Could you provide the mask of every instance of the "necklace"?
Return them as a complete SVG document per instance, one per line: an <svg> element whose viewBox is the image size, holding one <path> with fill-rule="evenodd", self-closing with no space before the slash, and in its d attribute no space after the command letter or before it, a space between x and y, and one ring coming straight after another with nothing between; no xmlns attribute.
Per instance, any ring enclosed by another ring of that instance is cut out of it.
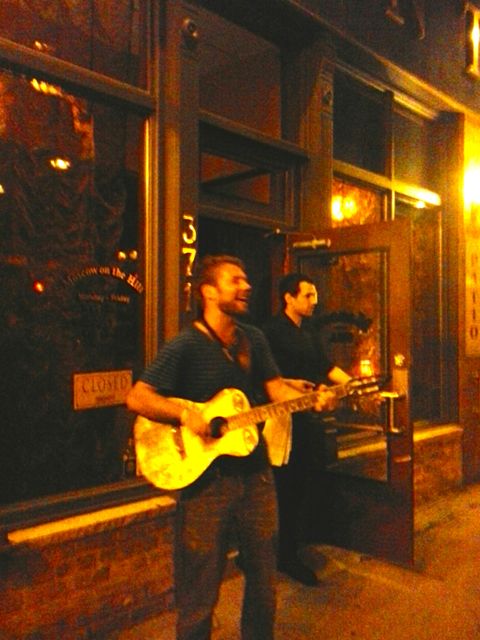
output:
<svg viewBox="0 0 480 640"><path fill-rule="evenodd" d="M237 365L245 372L250 371L251 359L251 351L249 342L243 329L235 324L235 330L234 339L231 345L226 344L203 317L195 322L205 330L208 335L219 344L225 357L232 363ZM229 350L233 348L235 349L233 353Z"/></svg>
<svg viewBox="0 0 480 640"><path fill-rule="evenodd" d="M229 348L235 344L236 340L235 338L232 345L227 345L210 325L203 316L200 321L204 326L208 333L212 338L218 342L224 354L230 362L235 362L235 358L230 351ZM235 337L236 339L236 332Z"/></svg>

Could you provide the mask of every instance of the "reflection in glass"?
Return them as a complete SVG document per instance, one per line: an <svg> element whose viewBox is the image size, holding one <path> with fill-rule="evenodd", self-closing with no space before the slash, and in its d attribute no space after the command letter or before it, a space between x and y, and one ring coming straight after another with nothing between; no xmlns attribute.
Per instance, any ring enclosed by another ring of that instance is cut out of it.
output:
<svg viewBox="0 0 480 640"><path fill-rule="evenodd" d="M441 378L442 324L441 262L442 255L440 225L441 221L440 216L428 209L419 209L397 197L395 205L395 218L408 218L411 222L413 255L412 266L414 276L411 283L414 313L412 317L412 355L416 366L412 368L411 401L411 409L415 428L429 426L433 423L442 421L442 382Z"/></svg>
<svg viewBox="0 0 480 640"><path fill-rule="evenodd" d="M332 227L343 227L361 224L365 224L378 222L382 220L383 204L384 199L380 193L369 188L361 187L336 177L332 181L332 206L331 217Z"/></svg>
<svg viewBox="0 0 480 640"><path fill-rule="evenodd" d="M396 104L393 116L393 134L395 142L395 177L399 180L421 185L427 188L432 188L435 184L436 172L435 163L431 161L435 156L435 143L436 139L434 122L427 120Z"/></svg>
<svg viewBox="0 0 480 640"><path fill-rule="evenodd" d="M201 189L203 194L238 199L265 205L269 205L271 199L270 188L271 176L268 170L252 166L217 155L201 153Z"/></svg>
<svg viewBox="0 0 480 640"><path fill-rule="evenodd" d="M377 376L385 371L385 328L382 320L385 316L385 256L380 252L367 252L343 254L318 254L299 258L299 269L315 281L318 292L318 305L312 322L318 339L330 360L354 377ZM371 395L348 398L328 419L329 430L336 433L336 456L329 467L346 473L386 480L386 443L384 433L384 418L382 408L374 402Z"/></svg>
<svg viewBox="0 0 480 640"><path fill-rule="evenodd" d="M384 104L384 93L357 80L347 74L337 71L334 80L334 159L380 174L384 174L386 166L386 124Z"/></svg>
<svg viewBox="0 0 480 640"><path fill-rule="evenodd" d="M199 45L200 91L200 108L275 138L281 138L281 58L279 49L270 42L215 14L196 8L201 21L202 36Z"/></svg>
<svg viewBox="0 0 480 640"><path fill-rule="evenodd" d="M0 36L45 54L50 55L139 87L145 88L146 49L145 45L147 41L144 32L147 3L128 0L117 0L113 3L109 0L38 0L32 3L22 0L3 0L0 4Z"/></svg>
<svg viewBox="0 0 480 640"><path fill-rule="evenodd" d="M0 312L2 351L1 391L2 419L0 430L0 502L5 503L114 481L122 478L122 454L129 431L128 417L122 406L109 406L107 398L98 396L98 408L82 411L73 410L72 383L74 373L131 370L139 364L139 322L143 287L137 269L138 185L141 151L141 121L125 112L86 101L39 80L33 82L5 73L0 74L0 173L3 192L0 196Z"/></svg>

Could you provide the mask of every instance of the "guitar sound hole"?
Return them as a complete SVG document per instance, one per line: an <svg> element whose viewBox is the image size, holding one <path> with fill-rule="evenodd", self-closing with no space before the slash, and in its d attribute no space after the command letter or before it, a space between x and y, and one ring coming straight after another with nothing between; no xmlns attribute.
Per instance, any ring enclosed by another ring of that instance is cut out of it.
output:
<svg viewBox="0 0 480 640"><path fill-rule="evenodd" d="M226 430L227 420L222 417L217 417L212 419L210 423L210 428L212 438L220 438L224 434Z"/></svg>

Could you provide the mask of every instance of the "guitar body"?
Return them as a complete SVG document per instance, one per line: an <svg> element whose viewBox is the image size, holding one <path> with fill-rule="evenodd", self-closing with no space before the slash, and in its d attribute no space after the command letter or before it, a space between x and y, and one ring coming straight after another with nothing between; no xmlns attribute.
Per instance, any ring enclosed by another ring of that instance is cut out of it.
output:
<svg viewBox="0 0 480 640"><path fill-rule="evenodd" d="M142 416L138 416L134 425L134 432L137 464L142 475L156 487L167 490L178 490L194 482L210 465L218 456L227 455L239 457L248 456L258 444L259 436L256 424L228 430L228 418L237 414L244 413L250 409L250 404L244 393L236 389L224 389L206 403L198 403L178 398L171 398L182 406L195 408L200 411L207 422L211 422L218 418L225 419L226 425L225 433L221 437L204 439L186 427L176 428L171 425L151 421Z"/></svg>
<svg viewBox="0 0 480 640"><path fill-rule="evenodd" d="M139 415L134 423L134 434L138 468L145 478L158 488L169 490L181 489L195 481L210 465L218 457L224 455L240 457L249 455L257 445L259 440L257 424L269 418L283 418L290 413L310 409L315 406L322 391L315 391L287 400L251 408L248 399L242 391L236 389L228 388L222 390L206 403L198 403L178 398L170 398L181 406L195 408L201 412L216 437L203 438L185 427L178 428L171 425L151 421ZM347 384L329 387L328 392L338 398L377 392L379 387L376 379L370 378L363 380L351 380ZM272 446L276 444L267 440L267 445Z"/></svg>

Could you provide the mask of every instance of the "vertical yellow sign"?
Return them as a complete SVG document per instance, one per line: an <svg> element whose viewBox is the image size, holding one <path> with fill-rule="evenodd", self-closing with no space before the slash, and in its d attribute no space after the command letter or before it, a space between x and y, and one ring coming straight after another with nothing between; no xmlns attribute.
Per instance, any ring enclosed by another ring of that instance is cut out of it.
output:
<svg viewBox="0 0 480 640"><path fill-rule="evenodd" d="M480 356L480 245L479 238L468 234L466 238L466 299L465 303L466 317L465 331L466 349L466 356L471 357L476 357Z"/></svg>

